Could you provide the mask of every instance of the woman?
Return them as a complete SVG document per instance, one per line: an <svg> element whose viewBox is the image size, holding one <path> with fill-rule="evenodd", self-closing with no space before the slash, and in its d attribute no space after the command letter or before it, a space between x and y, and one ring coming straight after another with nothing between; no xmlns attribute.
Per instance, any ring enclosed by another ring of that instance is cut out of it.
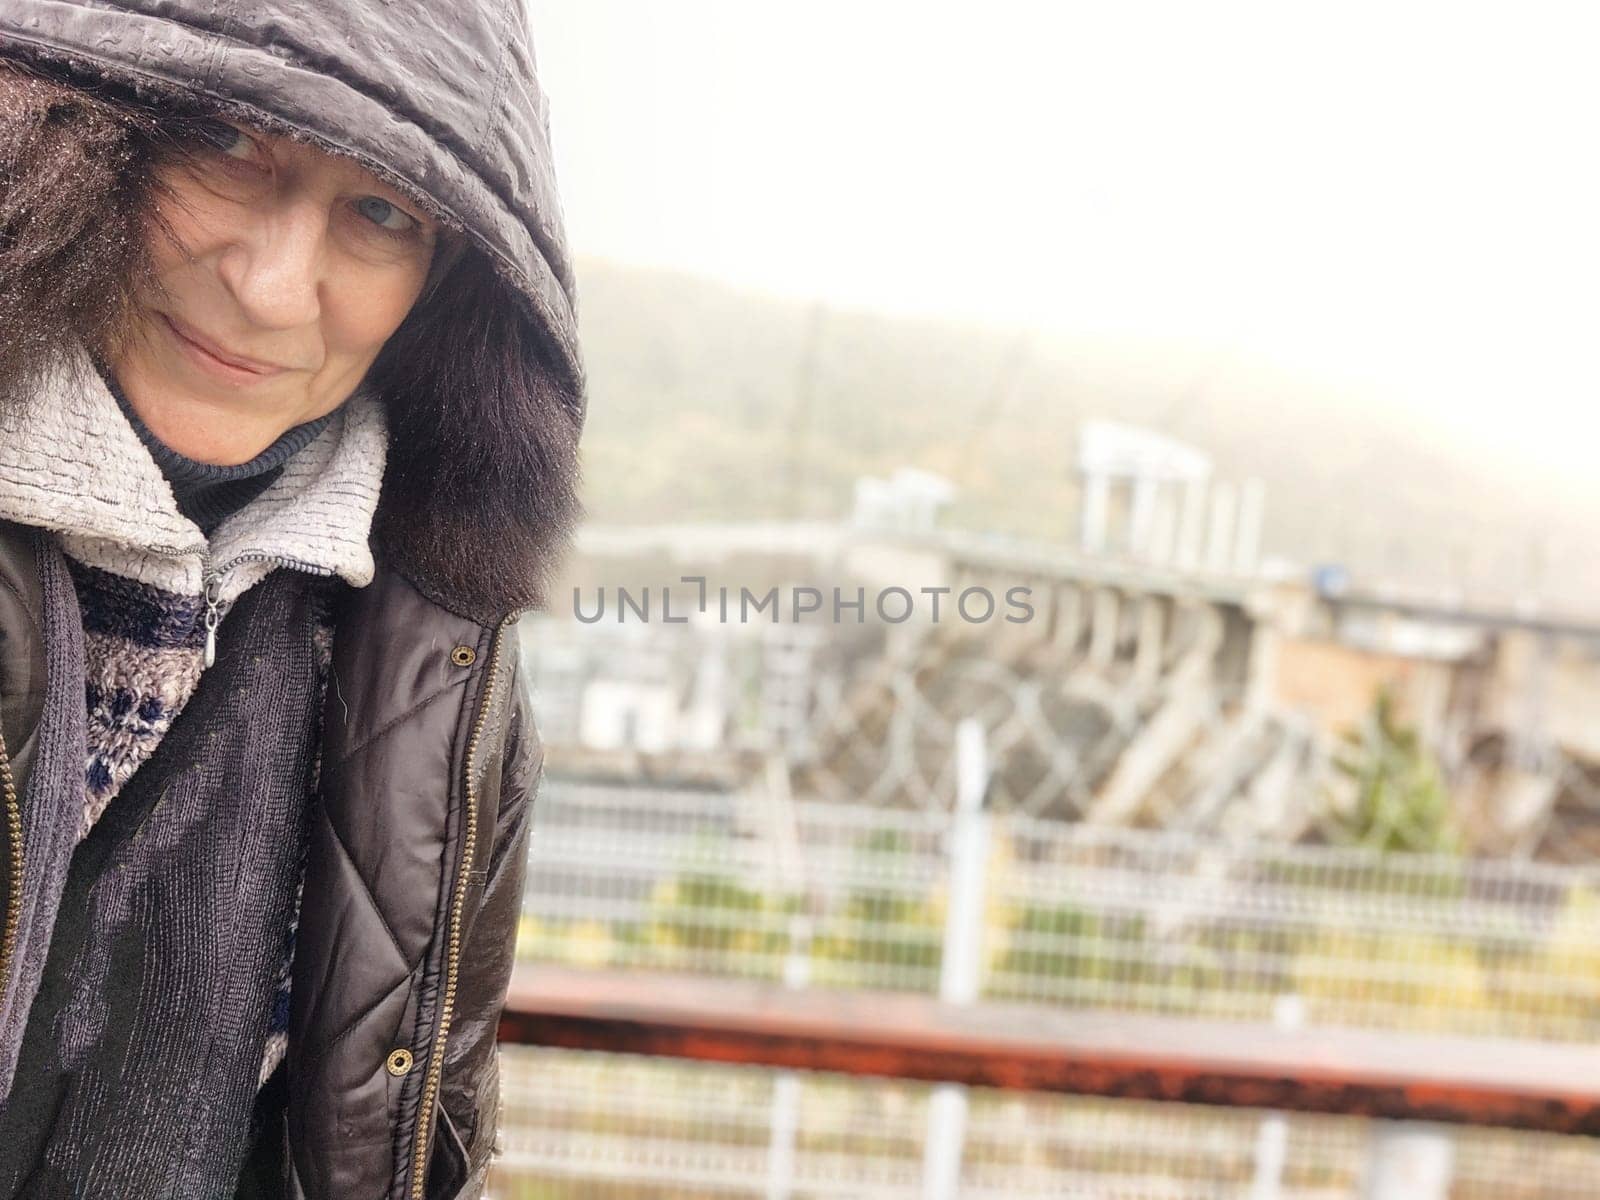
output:
<svg viewBox="0 0 1600 1200"><path fill-rule="evenodd" d="M0 1197L479 1197L498 1126L495 1030L510 973L539 743L517 673L516 615L539 603L574 523L582 387L570 271L550 164L547 118L519 2L282 2L11 0L0 6L0 842Z"/></svg>

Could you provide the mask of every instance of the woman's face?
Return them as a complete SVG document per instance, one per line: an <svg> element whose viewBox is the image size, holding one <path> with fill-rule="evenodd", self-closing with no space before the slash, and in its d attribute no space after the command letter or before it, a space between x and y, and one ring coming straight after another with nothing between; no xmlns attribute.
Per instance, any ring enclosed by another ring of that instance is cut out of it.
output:
<svg viewBox="0 0 1600 1200"><path fill-rule="evenodd" d="M417 299L430 267L439 228L418 206L355 163L292 140L217 120L194 161L162 170L168 194L158 202L172 237L150 225L154 272L164 292L142 300L131 332L110 364L132 407L162 442L193 459L222 465L248 461L289 428L332 411L347 399Z"/></svg>

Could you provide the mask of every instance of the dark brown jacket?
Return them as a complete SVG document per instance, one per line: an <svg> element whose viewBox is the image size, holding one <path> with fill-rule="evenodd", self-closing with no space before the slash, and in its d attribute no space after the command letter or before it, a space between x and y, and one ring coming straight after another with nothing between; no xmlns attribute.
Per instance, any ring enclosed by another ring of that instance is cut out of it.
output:
<svg viewBox="0 0 1600 1200"><path fill-rule="evenodd" d="M285 1194L317 1200L481 1196L500 1111L495 1031L510 975L526 859L529 810L543 756L519 671L516 626L511 619L483 624L443 610L392 570L382 569L371 586L351 592L338 618L322 745L324 804L312 829L292 982ZM4 794L5 828L16 829L17 804L25 802L45 675L39 579L33 531L0 522L0 725L8 746L12 785ZM9 833L0 863L0 897L19 895Z"/></svg>
<svg viewBox="0 0 1600 1200"><path fill-rule="evenodd" d="M497 1123L496 1023L508 981L524 867L529 795L542 759L519 676L514 615L540 603L577 519L577 445L584 407L573 281L549 146L549 120L521 0L0 0L0 55L71 90L35 123L49 137L87 110L207 110L292 133L377 171L462 234L466 253L390 341L370 374L388 411L392 442L372 538L380 569L372 585L351 592L337 623L324 729L325 812L314 827L292 981L287 1138L291 1196L308 1200L389 1200L480 1195ZM37 576L24 539L0 535L0 719L18 774L27 775L42 683ZM130 207L125 179L89 170L71 186L104 189L69 206L101 221ZM0 240L29 214L0 204ZM21 189L22 204L49 204L48 189ZM138 160L115 149L96 153L97 163Z"/></svg>

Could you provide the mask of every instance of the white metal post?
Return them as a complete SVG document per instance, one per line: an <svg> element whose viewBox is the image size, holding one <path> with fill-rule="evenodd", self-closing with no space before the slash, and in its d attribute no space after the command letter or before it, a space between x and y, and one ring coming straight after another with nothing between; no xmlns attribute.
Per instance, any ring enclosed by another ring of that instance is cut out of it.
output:
<svg viewBox="0 0 1600 1200"><path fill-rule="evenodd" d="M1265 1116L1258 1128L1254 1177L1249 1200L1280 1200L1283 1174L1287 1161L1288 1119L1282 1112L1273 1112ZM1274 1006L1274 1025L1281 1029L1297 1029L1303 1027L1305 1007L1303 997L1288 994L1277 997Z"/></svg>
<svg viewBox="0 0 1600 1200"><path fill-rule="evenodd" d="M770 1122L766 1200L789 1200L795 1186L796 1152L800 1121L801 1079L797 1071L785 1070L778 1073L774 1084ZM790 921L790 950L784 965L784 983L787 988L803 989L809 986L811 925L807 917L797 914Z"/></svg>
<svg viewBox="0 0 1600 1200"><path fill-rule="evenodd" d="M799 1072L788 1070L779 1072L774 1084L769 1121L766 1200L789 1200L795 1186L802 1083ZM770 840L776 856L775 864L786 896L806 895L806 873L798 819L790 790L787 763L776 753L767 758L765 794L769 802L772 821ZM810 986L813 922L805 912L792 913L788 926L789 946L783 969L783 981L786 988L802 990Z"/></svg>
<svg viewBox="0 0 1600 1200"><path fill-rule="evenodd" d="M981 985L983 924L990 837L988 818L982 807L988 781L989 767L983 726L974 718L961 719L956 730L957 795L949 843L949 894L941 965L940 998L947 1003L967 1005L975 1002ZM967 1112L967 1091L963 1085L946 1084L936 1087L931 1098L923 1170L923 1200L954 1200L959 1194Z"/></svg>
<svg viewBox="0 0 1600 1200"><path fill-rule="evenodd" d="M1447 1200L1453 1172L1454 1144L1451 1133L1446 1127L1422 1122L1377 1122L1371 1138L1363 1200Z"/></svg>

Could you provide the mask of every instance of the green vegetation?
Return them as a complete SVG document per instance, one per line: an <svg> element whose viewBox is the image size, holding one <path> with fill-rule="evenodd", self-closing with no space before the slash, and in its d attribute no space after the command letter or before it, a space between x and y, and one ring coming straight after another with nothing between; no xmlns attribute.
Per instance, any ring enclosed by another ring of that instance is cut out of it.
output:
<svg viewBox="0 0 1600 1200"><path fill-rule="evenodd" d="M1436 760L1423 743L1417 730L1399 720L1392 692L1385 686L1378 691L1369 715L1358 728L1347 733L1334 765L1352 786L1354 801L1353 811L1331 804L1325 829L1335 842L1385 852L1460 853L1463 843Z"/></svg>

